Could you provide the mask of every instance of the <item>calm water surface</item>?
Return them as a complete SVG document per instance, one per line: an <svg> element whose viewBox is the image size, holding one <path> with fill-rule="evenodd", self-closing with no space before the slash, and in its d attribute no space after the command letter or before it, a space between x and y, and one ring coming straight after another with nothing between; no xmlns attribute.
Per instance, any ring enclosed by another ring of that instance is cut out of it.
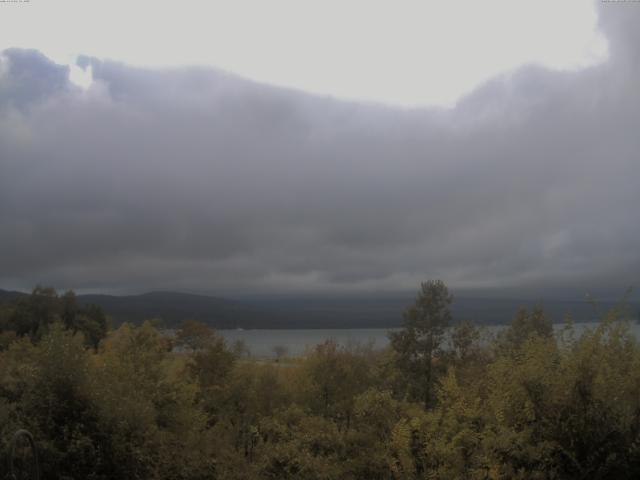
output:
<svg viewBox="0 0 640 480"><path fill-rule="evenodd" d="M374 348L384 348L389 344L388 332L398 329L301 329L263 330L258 329L254 330L219 330L230 346L239 340L243 341L253 356L262 357L275 357L274 347L284 347L289 355L302 355L309 349L328 339L334 339L338 344L346 346L352 344L373 344ZM484 326L483 331L483 338L487 341L505 326ZM596 321L587 323L575 323L575 335L579 335L587 329L592 329L597 325ZM631 330L637 338L640 338L640 324L630 322ZM553 327L558 331L565 325L557 324Z"/></svg>

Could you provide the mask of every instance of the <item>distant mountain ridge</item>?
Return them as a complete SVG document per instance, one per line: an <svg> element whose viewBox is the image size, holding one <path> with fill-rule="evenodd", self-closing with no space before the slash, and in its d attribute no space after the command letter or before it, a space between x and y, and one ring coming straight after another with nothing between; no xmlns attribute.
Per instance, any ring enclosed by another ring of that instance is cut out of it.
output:
<svg viewBox="0 0 640 480"><path fill-rule="evenodd" d="M254 327L260 325L264 322L270 325L278 325L278 319L261 310L237 301L208 296L177 292L156 291L138 295L118 296L94 294L79 295L78 300L82 303L93 303L102 307L117 323L128 322L138 323L148 319L161 319L166 325L174 326L186 319L198 320L212 325L217 328L235 328L247 326Z"/></svg>
<svg viewBox="0 0 640 480"><path fill-rule="evenodd" d="M139 323L149 319L158 319L167 327L177 326L185 319L198 320L219 329L341 328L390 328L400 326L402 322L402 313L413 301L413 296L383 297L333 297L319 298L287 297L244 300L234 300L204 295L167 291L156 291L137 295L124 295L86 294L77 296L79 304L95 304L101 306L116 325L125 322ZM455 320L468 319L480 324L508 324L521 306L532 308L540 303L534 300L475 298L454 298L452 312ZM552 300L541 302L542 306L554 322L560 322L568 313L576 322L596 320L602 313L614 306L613 302L601 302L597 310L587 301ZM10 302L29 295L23 292L0 290L0 302ZM629 304L631 314L636 318L640 309L638 302Z"/></svg>
<svg viewBox="0 0 640 480"><path fill-rule="evenodd" d="M0 302L12 301L28 295L27 293L16 291L9 291L0 289Z"/></svg>

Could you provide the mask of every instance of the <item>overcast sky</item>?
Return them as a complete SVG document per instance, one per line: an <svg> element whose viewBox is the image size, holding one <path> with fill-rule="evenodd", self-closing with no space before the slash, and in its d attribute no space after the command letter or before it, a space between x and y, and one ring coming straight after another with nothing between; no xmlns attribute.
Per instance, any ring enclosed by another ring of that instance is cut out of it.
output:
<svg viewBox="0 0 640 480"><path fill-rule="evenodd" d="M38 282L82 291L135 292L154 289L175 289L219 294L258 293L364 293L414 290L422 279L441 278L458 290L516 289L522 292L577 292L638 286L640 266L640 94L640 2L299 2L214 2L160 6L150 2L33 1L0 5L0 78L0 288L28 289Z"/></svg>

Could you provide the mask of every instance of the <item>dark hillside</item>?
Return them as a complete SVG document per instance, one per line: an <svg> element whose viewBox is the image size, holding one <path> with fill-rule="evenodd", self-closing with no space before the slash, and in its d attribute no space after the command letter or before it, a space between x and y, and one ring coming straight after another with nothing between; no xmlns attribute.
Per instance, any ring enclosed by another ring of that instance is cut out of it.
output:
<svg viewBox="0 0 640 480"><path fill-rule="evenodd" d="M111 317L115 325L125 322L139 323L148 319L159 319L164 326L171 327L176 326L186 319L201 321L219 329L338 328L387 328L401 326L402 313L413 300L413 295L389 297L266 297L255 299L233 300L209 296L175 292L151 292L139 295L118 296L96 294L78 295L78 302L83 305L97 304ZM560 322L569 314L576 322L591 321L600 317L602 313L616 305L612 302L600 302L596 308L587 301L553 300L542 302L524 299L454 298L452 309L455 320L469 319L479 324L508 324L520 307L530 308L540 304L553 322ZM0 303L12 302L28 294L23 293L0 290ZM637 318L640 305L636 302L629 305L631 314Z"/></svg>

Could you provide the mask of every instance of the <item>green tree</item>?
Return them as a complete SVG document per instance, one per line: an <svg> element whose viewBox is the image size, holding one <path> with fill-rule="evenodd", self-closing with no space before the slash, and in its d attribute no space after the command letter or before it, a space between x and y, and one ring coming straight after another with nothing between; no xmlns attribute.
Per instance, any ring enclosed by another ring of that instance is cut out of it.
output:
<svg viewBox="0 0 640 480"><path fill-rule="evenodd" d="M97 348L98 344L107 335L107 319L101 307L92 304L86 305L79 305L75 294L71 289L60 297L54 288L36 286L30 295L17 301L14 305L0 309L0 331L13 331L18 336L29 336L32 340L37 342L45 335L52 324L57 321L61 322L64 328L74 333L81 332L87 345ZM0 348L8 342L0 338Z"/></svg>
<svg viewBox="0 0 640 480"><path fill-rule="evenodd" d="M94 348L97 348L101 340L106 337L108 328L107 323L107 319L101 307L93 304L89 304L80 309L76 315L74 324L71 330L81 332L84 336L86 344Z"/></svg>
<svg viewBox="0 0 640 480"><path fill-rule="evenodd" d="M451 336L451 346L458 362L462 364L466 364L468 360L478 352L479 348L478 342L480 338L481 333L477 326L471 321L464 321L459 323L452 329Z"/></svg>
<svg viewBox="0 0 640 480"><path fill-rule="evenodd" d="M15 331L18 336L28 336L35 340L39 340L54 321L60 319L60 301L55 289L48 287L36 286L28 297L20 300L17 304L10 321L10 328Z"/></svg>
<svg viewBox="0 0 640 480"><path fill-rule="evenodd" d="M526 341L533 336L547 339L553 337L553 326L551 321L546 315L542 307L538 306L529 311L525 308L520 308L516 314L510 326L499 334L497 341L497 348L502 351L507 351L517 349Z"/></svg>
<svg viewBox="0 0 640 480"><path fill-rule="evenodd" d="M431 406L433 398L434 370L434 361L439 352L444 335L451 322L452 317L450 309L452 298L445 284L440 280L432 280L422 283L414 305L407 309L404 314L404 323L402 331L390 333L391 345L396 354L396 364L406 377L415 396L421 398L426 409Z"/></svg>
<svg viewBox="0 0 640 480"><path fill-rule="evenodd" d="M193 320L185 320L176 333L175 341L178 346L188 350L194 351L203 349L211 345L216 340L214 331L206 324Z"/></svg>
<svg viewBox="0 0 640 480"><path fill-rule="evenodd" d="M353 350L339 345L333 340L328 340L316 346L315 351L307 358L302 366L301 372L309 383L303 397L312 408L314 412L334 420L340 428L349 428L352 420L356 396L368 388L370 381L370 369L365 358Z"/></svg>
<svg viewBox="0 0 640 480"><path fill-rule="evenodd" d="M93 358L94 369L92 395L100 419L100 433L105 439L102 449L107 455L101 468L105 478L158 479L196 479L213 478L214 464L211 439L206 430L206 417L197 403L198 387L184 374L183 357L171 354L169 341L148 322L139 327L124 324L106 338Z"/></svg>

